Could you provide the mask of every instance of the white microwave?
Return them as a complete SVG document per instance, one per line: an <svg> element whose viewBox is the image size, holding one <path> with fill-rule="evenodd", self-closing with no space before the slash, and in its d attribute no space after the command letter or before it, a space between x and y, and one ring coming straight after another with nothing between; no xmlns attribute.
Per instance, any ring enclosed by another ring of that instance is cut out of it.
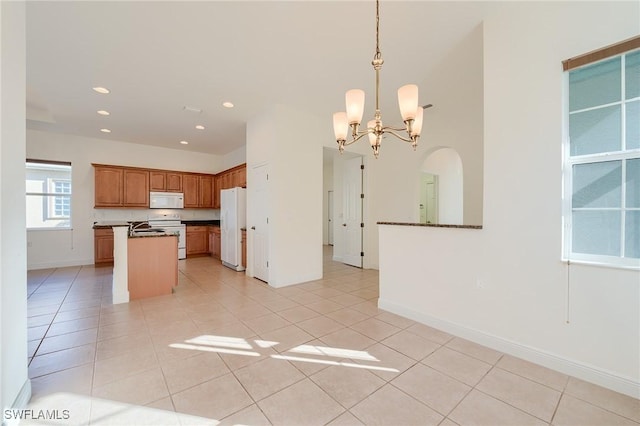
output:
<svg viewBox="0 0 640 426"><path fill-rule="evenodd" d="M184 208L184 193L164 192L150 192L149 207L152 209L180 209Z"/></svg>

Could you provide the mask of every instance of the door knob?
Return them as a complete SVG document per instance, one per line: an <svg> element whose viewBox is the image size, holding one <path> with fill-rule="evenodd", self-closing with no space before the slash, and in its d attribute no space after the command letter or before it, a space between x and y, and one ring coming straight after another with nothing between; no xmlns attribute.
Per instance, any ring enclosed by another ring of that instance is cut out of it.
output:
<svg viewBox="0 0 640 426"><path fill-rule="evenodd" d="M251 229L254 230L256 229L255 226L252 226Z"/></svg>
<svg viewBox="0 0 640 426"><path fill-rule="evenodd" d="M345 223L343 223L342 226L345 227L348 225Z"/></svg>

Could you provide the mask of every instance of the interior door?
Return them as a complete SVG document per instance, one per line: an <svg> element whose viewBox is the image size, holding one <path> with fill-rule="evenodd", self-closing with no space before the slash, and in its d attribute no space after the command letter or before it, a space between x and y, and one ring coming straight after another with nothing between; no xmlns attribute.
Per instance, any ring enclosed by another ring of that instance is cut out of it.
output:
<svg viewBox="0 0 640 426"><path fill-rule="evenodd" d="M251 189L252 191L252 208L254 223L250 224L250 231L253 235L253 273L254 277L268 283L269 279L269 271L268 267L269 263L268 250L269 235L268 202L268 166L265 164L252 168L253 177Z"/></svg>
<svg viewBox="0 0 640 426"><path fill-rule="evenodd" d="M343 261L347 264L361 268L363 260L362 258L363 214L362 210L363 202L363 182L362 157L356 157L345 161L345 165L343 185L343 220L342 227L344 234L344 243L345 247Z"/></svg>

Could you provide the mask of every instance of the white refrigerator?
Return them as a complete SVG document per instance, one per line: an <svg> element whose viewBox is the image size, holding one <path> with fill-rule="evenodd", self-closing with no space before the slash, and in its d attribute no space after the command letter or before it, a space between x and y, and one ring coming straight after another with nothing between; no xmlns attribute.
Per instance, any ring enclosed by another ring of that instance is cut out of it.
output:
<svg viewBox="0 0 640 426"><path fill-rule="evenodd" d="M241 246L241 228L246 228L246 189L239 187L221 190L221 206L220 217L221 239L221 258L224 265L237 271L244 271L246 265L242 265Z"/></svg>

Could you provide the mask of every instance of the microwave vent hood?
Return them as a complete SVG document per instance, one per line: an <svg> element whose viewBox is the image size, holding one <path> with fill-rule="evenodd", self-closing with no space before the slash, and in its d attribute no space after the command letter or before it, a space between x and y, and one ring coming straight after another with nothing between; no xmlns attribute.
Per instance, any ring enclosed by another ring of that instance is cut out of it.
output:
<svg viewBox="0 0 640 426"><path fill-rule="evenodd" d="M180 209L184 208L184 193L166 192L150 192L149 205L150 209Z"/></svg>

